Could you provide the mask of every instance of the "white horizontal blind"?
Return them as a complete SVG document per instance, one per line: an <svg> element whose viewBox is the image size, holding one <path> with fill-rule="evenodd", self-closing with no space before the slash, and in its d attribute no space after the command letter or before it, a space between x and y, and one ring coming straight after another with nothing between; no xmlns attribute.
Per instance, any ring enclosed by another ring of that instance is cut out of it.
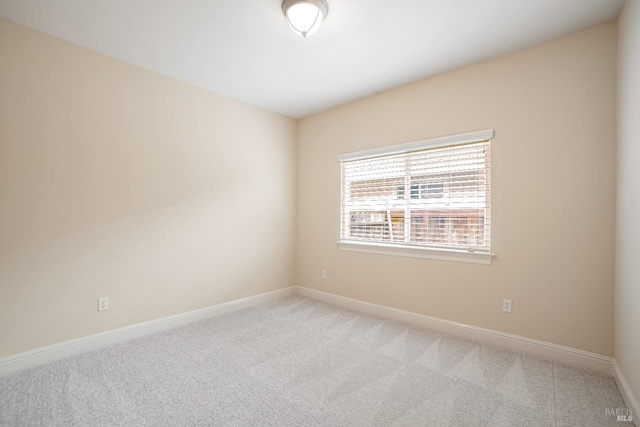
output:
<svg viewBox="0 0 640 427"><path fill-rule="evenodd" d="M341 203L341 241L378 242L382 243L489 253L491 220L490 211L490 139L480 141L449 144L399 153L395 151L390 154L378 154L374 156L341 161L342 178Z"/></svg>

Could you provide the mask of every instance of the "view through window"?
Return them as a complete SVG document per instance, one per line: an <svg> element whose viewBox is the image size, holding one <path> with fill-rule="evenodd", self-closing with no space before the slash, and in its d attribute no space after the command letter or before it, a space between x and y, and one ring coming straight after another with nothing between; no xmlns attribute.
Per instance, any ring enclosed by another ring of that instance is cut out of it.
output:
<svg viewBox="0 0 640 427"><path fill-rule="evenodd" d="M452 143L431 147L425 147L404 152L378 153L369 157L342 160L341 241L357 241L373 243L393 244L475 252L490 252L490 140L481 141Z"/></svg>

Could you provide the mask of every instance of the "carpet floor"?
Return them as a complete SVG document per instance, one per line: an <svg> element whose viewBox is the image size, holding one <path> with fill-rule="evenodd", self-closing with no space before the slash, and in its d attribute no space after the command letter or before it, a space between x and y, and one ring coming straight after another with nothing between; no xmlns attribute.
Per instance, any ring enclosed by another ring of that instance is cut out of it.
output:
<svg viewBox="0 0 640 427"><path fill-rule="evenodd" d="M542 358L335 307L297 295L189 325L103 348L0 378L0 425L5 426L407 426L626 426L607 414L606 409L625 407L611 376Z"/></svg>

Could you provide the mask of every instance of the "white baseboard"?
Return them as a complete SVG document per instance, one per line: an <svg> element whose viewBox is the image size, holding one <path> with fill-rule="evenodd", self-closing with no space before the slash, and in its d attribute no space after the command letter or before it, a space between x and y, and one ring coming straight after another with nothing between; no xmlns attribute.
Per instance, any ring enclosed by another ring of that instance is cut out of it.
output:
<svg viewBox="0 0 640 427"><path fill-rule="evenodd" d="M142 336L231 312L294 294L298 294L345 308L424 327L430 329L452 334L550 358L567 363L600 371L609 374L613 373L628 404L635 409L634 413L638 413L638 405L618 367L613 362L613 358L551 343L473 326L366 302L298 286L294 286L216 305L92 335L32 350L0 359L0 377L5 375L73 355Z"/></svg>
<svg viewBox="0 0 640 427"><path fill-rule="evenodd" d="M625 378L621 369L616 360L614 358L613 363L613 376L619 389L626 406L633 410L633 415L636 420L640 415L640 405L638 400L634 394Z"/></svg>
<svg viewBox="0 0 640 427"><path fill-rule="evenodd" d="M352 310L363 312L406 323L416 325L430 329L475 340L486 342L519 351L538 355L566 363L599 371L611 375L613 358L573 348L488 329L478 327L429 316L370 303L312 289L299 286L295 286L295 293L311 298Z"/></svg>
<svg viewBox="0 0 640 427"><path fill-rule="evenodd" d="M0 377L15 372L53 361L76 354L96 349L101 347L169 329L197 321L228 313L294 294L293 287L288 287L265 293L236 300L192 311L166 317L75 339L21 353L0 359Z"/></svg>

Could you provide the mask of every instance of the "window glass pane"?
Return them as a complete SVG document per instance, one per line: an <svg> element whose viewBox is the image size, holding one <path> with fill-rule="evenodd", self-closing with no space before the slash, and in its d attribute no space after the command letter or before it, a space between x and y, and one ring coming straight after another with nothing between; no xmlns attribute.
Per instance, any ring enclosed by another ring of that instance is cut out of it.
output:
<svg viewBox="0 0 640 427"><path fill-rule="evenodd" d="M446 147L343 162L342 167L342 219L341 238L346 239L425 246L437 248L470 250L488 252L490 247L490 167L489 140Z"/></svg>

